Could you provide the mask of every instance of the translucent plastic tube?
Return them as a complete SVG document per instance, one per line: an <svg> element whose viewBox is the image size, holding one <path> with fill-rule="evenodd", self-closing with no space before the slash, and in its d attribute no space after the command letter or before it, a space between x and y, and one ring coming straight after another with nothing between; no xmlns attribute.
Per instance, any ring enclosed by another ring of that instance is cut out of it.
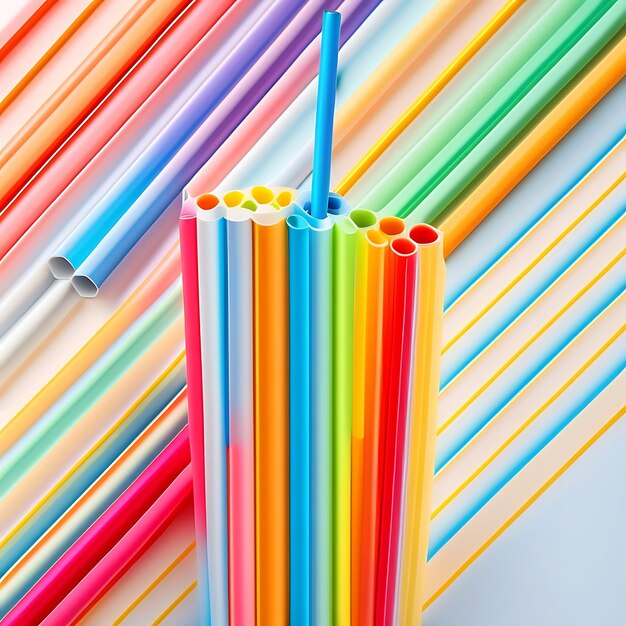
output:
<svg viewBox="0 0 626 626"><path fill-rule="evenodd" d="M360 321L355 328L355 363L352 480L353 485L352 534L352 616L355 623L370 626L374 624L376 573L379 536L379 505L380 499L378 486L379 460L379 440L381 425L381 388L383 364L382 353L384 290L387 267L388 241L378 229L368 229L359 239L357 250L357 286L359 282L359 273L364 275L365 318L362 327L363 337L359 336ZM359 368L358 355L358 345L361 340L364 344L363 367ZM361 472L357 468L359 461L358 447L362 447ZM357 381L362 376L362 382Z"/></svg>
<svg viewBox="0 0 626 626"><path fill-rule="evenodd" d="M400 553L397 595L396 624L420 625L424 595L425 577L434 470L440 350L445 274L442 239L439 232L427 225L415 225L408 234L418 247L418 278L415 347L412 368L413 373L410 416L407 434L407 460L405 470L405 490L400 541Z"/></svg>
<svg viewBox="0 0 626 626"><path fill-rule="evenodd" d="M78 418L86 407L93 405L112 383L152 344L157 340L162 332L173 324L179 317L178 299L180 298L180 289L178 284L170 288L151 309L144 314L105 354L95 365L90 374L54 405L41 417L33 428L12 447L5 457L0 478L0 493L5 493L10 490L24 473L38 461L53 444Z"/></svg>
<svg viewBox="0 0 626 626"><path fill-rule="evenodd" d="M450 144L456 135L486 106L492 96L500 91L525 65L529 58L539 50L562 25L573 12L571 3L563 1L555 3L535 21L531 28L510 47L489 69L421 139L399 160L393 168L366 196L362 201L368 206L382 208L393 201L393 206L389 213L405 217L407 212L393 211L393 207L400 206L394 198L441 150L443 146Z"/></svg>
<svg viewBox="0 0 626 626"><path fill-rule="evenodd" d="M229 440L228 425L228 344L227 321L226 222L223 218L225 209L215 196L208 194L197 199L197 238L201 364L204 437L204 488L206 496L206 542L207 548L209 604L211 623L228 623L228 547L227 448Z"/></svg>
<svg viewBox="0 0 626 626"><path fill-rule="evenodd" d="M289 394L288 390L289 372L288 282L287 231L285 220L281 219L274 223L253 223L254 277L254 371L256 476L256 546L257 624L287 623L289 614L289 484Z"/></svg>
<svg viewBox="0 0 626 626"><path fill-rule="evenodd" d="M357 230L354 223L348 218L338 217L333 228L333 241L332 314L331 321L333 383L332 388L332 589L333 623L339 624L350 623L351 555L351 459L352 439L353 379L354 297L356 237Z"/></svg>
<svg viewBox="0 0 626 626"><path fill-rule="evenodd" d="M229 605L230 625L235 626L244 626L255 622L255 553L254 412L253 361L253 277L251 212L244 209L226 209L226 242L228 357L228 499Z"/></svg>
<svg viewBox="0 0 626 626"><path fill-rule="evenodd" d="M417 245L410 238L398 237L392 240L389 247L389 267L385 289L389 292L385 300L388 306L385 312L385 334L383 338L384 367L388 372L383 394L380 419L388 424L383 456L379 459L383 490L380 494L380 532L378 548L375 623L393 625L396 606L396 595L402 506L405 495L404 480L405 451L409 418L413 346L415 342L415 316L417 281Z"/></svg>

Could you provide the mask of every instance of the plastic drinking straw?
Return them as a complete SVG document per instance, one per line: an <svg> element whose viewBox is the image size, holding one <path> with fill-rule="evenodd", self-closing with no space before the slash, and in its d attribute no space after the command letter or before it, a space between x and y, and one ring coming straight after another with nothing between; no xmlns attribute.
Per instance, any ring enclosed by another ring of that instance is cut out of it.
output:
<svg viewBox="0 0 626 626"><path fill-rule="evenodd" d="M353 593L352 616L354 624L369 626L374 625L375 597L375 588L379 534L379 504L378 477L381 400L383 321L384 291L388 241L376 228L365 233L366 247L366 257L364 261L366 272L365 328L363 434L363 459L361 508L356 517L353 510L352 527L359 526L360 546L356 546L353 538L353 565L355 565L355 551L358 555L358 569L353 568ZM360 272L362 268L359 263L357 268ZM353 484L356 475L353 471ZM359 582L356 589L354 581ZM356 261L361 261L361 255Z"/></svg>
<svg viewBox="0 0 626 626"><path fill-rule="evenodd" d="M7 208L2 216L4 236L0 246L0 257L5 255L26 231L85 167L93 168L92 158L102 161L101 148L109 152L123 139L120 135L111 143L107 143L118 131L132 143L132 130L143 117L154 126L158 118L157 112L151 110L158 108L157 101L167 102L170 85L178 82L184 68L193 66L194 59L212 39L217 38L225 20L221 18L233 1L217 3L205 0L194 4L185 13L147 54L141 62L110 95L68 142ZM97 180L97 184L101 186L104 180ZM140 107L145 113L136 113ZM150 103L143 104L150 98Z"/></svg>
<svg viewBox="0 0 626 626"><path fill-rule="evenodd" d="M331 335L328 331L328 321L332 319L332 232L330 224L318 224L310 230L310 266L316 269L311 275L310 296L311 401L311 536L312 540L311 555L311 624L331 624L331 552L332 548L331 529L331 495L332 491L331 470L331 444L332 440L331 417L331 393L332 385L331 352L332 348Z"/></svg>
<svg viewBox="0 0 626 626"><path fill-rule="evenodd" d="M104 353L111 345L163 292L175 280L180 268L178 245L169 250L152 272L148 276L103 325L50 381L30 399L28 403L0 430L0 455L4 455L18 440Z"/></svg>
<svg viewBox="0 0 626 626"><path fill-rule="evenodd" d="M278 0L256 23L226 58L182 107L151 144L125 172L94 208L90 214L59 248L54 256L63 260L68 267L76 269L97 249L89 262L96 271L81 272L99 285L110 273L147 229L179 193L200 165L192 166L189 162L190 156L204 160L220 145L213 145L201 131L214 124L215 115L206 120L266 51L299 10L302 0ZM272 72L277 71L270 68L263 77L273 84ZM220 126L219 130L227 135L231 131ZM232 114L246 116L242 109Z"/></svg>
<svg viewBox="0 0 626 626"><path fill-rule="evenodd" d="M104 0L92 0L81 12L60 36L45 52L22 78L10 90L0 102L0 115L15 99L54 56L88 19L101 4Z"/></svg>
<svg viewBox="0 0 626 626"><path fill-rule="evenodd" d="M3 578L3 596L6 606L13 607L19 600L84 532L98 519L165 448L185 425L187 419L185 394L183 393L125 450L114 461L88 488L85 493L80 495L70 508L37 542ZM63 489L63 480L71 476L68 472L54 487ZM45 504L45 500L41 500L38 504ZM56 492L50 491L47 496Z"/></svg>
<svg viewBox="0 0 626 626"><path fill-rule="evenodd" d="M311 215L319 220L326 217L328 205L328 196L330 185L333 128L336 93L338 55L341 20L341 15L336 12L325 11L323 17L320 56L320 63L315 128L315 144L313 160L313 171L311 189Z"/></svg>
<svg viewBox="0 0 626 626"><path fill-rule="evenodd" d="M550 208L536 224L519 238L517 243L484 272L445 313L443 328L443 354L493 308L543 261L545 269L554 277L560 273L555 264L546 258L574 231L586 238L590 222L583 223L599 205L609 198L623 180L621 163L626 157L626 137L602 160L602 166L594 168L577 187ZM572 257L564 263L556 261L562 267L571 264ZM611 214L610 203L603 208L607 215ZM546 287L534 288L535 296ZM579 245L579 253L585 252Z"/></svg>
<svg viewBox="0 0 626 626"><path fill-rule="evenodd" d="M55 608L141 518L163 492L189 464L189 439L185 428L113 504L89 528L58 561L54 564L5 617L3 621L8 625L30 623L41 623Z"/></svg>
<svg viewBox="0 0 626 626"><path fill-rule="evenodd" d="M42 622L42 626L53 626L60 623L73 624L86 615L89 610L122 576L142 555L148 548L164 531L182 508L192 498L192 476L191 469L188 465L181 473L129 531L77 585Z"/></svg>
<svg viewBox="0 0 626 626"><path fill-rule="evenodd" d="M0 153L0 164L2 168L0 206L12 197L27 180L64 141L92 109L145 52L165 28L190 0L140 0L136 5L70 77L19 131Z"/></svg>
<svg viewBox="0 0 626 626"><path fill-rule="evenodd" d="M161 333L174 324L180 315L178 303L180 296L180 290L172 286L153 307L131 326L115 345L110 348L93 368L89 376L77 385L67 397L62 398L43 415L24 437L17 442L5 456L0 478L0 493L7 493L32 465L36 463L54 443L76 420L84 410L93 405L112 383L121 377L126 369L140 357L158 338Z"/></svg>
<svg viewBox="0 0 626 626"><path fill-rule="evenodd" d="M287 228L283 219L272 225L253 224L254 308L254 357L256 528L256 602L257 626L288 622L289 616L289 389L289 321L288 315L289 297L288 287Z"/></svg>
<svg viewBox="0 0 626 626"><path fill-rule="evenodd" d="M62 518L129 446L154 422L171 413L172 402L179 394L185 383L182 353L121 417L81 457L27 514L3 538L1 543L2 553L0 569L7 573L37 543L46 532ZM175 435L181 428L170 434Z"/></svg>
<svg viewBox="0 0 626 626"><path fill-rule="evenodd" d="M226 262L227 280L228 369L229 444L228 449L228 492L229 614L230 624L234 626L245 626L255 622L255 545L254 436L254 409L253 386L252 235L251 212L239 209L226 209L227 258Z"/></svg>
<svg viewBox="0 0 626 626"><path fill-rule="evenodd" d="M315 76L319 65L320 38L315 38L265 96L242 122L236 130L220 147L213 157L197 173L189 183L188 188L192 194L205 189L215 189L252 148L311 82ZM353 35L357 38L360 34L358 29L378 3L370 1L365 3L360 0L346 0L341 3L343 26L341 30L340 46L344 45ZM307 156L307 166L310 170L312 151Z"/></svg>
<svg viewBox="0 0 626 626"><path fill-rule="evenodd" d="M455 103L410 149L380 181L371 189L363 200L368 206L385 207L423 167L467 125L505 85L510 83L527 62L546 42L555 41L552 37L574 11L572 5L566 1L560 0L551 5L519 38Z"/></svg>
<svg viewBox="0 0 626 626"><path fill-rule="evenodd" d="M21 9L15 13L13 18L4 26L0 32L0 60L4 59L24 38L28 33L45 15L57 0L31 0L28 2L24 3Z"/></svg>
<svg viewBox="0 0 626 626"><path fill-rule="evenodd" d="M626 10L617 5L607 10L606 3L586 4L569 19L557 32L498 93L459 133L454 140L433 158L389 204L387 208L401 216L412 214L413 220L432 221L511 140L544 108L591 59L621 27Z"/></svg>
<svg viewBox="0 0 626 626"><path fill-rule="evenodd" d="M410 417L407 434L407 456L403 518L400 542L400 554L396 619L398 624L419 625L424 601L424 576L426 563L434 470L440 350L445 274L442 239L440 233L434 228L420 224L410 230L409 236L418 245L418 261L417 302L415 342L412 369L415 373L412 383Z"/></svg>
<svg viewBox="0 0 626 626"><path fill-rule="evenodd" d="M351 484L351 585L350 596L352 621L357 623L359 608L359 595L361 571L361 517L363 505L363 478L365 415L366 355L368 338L367 331L367 303L368 269L367 265L368 247L367 231L376 224L376 217L373 212L366 210L353 210L350 214L350 219L358 229L357 234L355 256L354 317L354 333L352 399ZM378 337L374 336L373 341L378 341Z"/></svg>
<svg viewBox="0 0 626 626"><path fill-rule="evenodd" d="M387 422L385 457L380 459L382 475L382 491L380 498L381 515L377 571L375 623L392 625L394 621L398 555L402 505L404 494L403 474L405 459L405 446L411 382L411 362L413 355L417 277L417 245L405 236L391 240L389 251L389 270L387 287L391 290L389 301L391 309L387 325L388 332L382 342L389 342L389 361L384 364L389 371L387 392L382 400L381 418Z"/></svg>
<svg viewBox="0 0 626 626"><path fill-rule="evenodd" d="M163 170L158 174L154 171L155 179L132 205L126 197L121 204L107 201L111 210L117 213L126 211L109 232L105 232L109 226L103 223L98 236L92 239L87 247L83 248L79 258L73 253L75 259L68 265L66 256L62 256L68 266L82 259L76 277L84 276L99 286L104 281L164 210L168 198L172 197L175 189L182 190L195 173L202 167L271 87L297 57L299 53L316 34L318 13L315 4L309 3L294 20L258 63L228 96L215 114L202 121L196 131L169 163L158 152ZM134 198L141 190L131 183ZM94 220L99 214L101 209L97 209L93 214ZM147 153L154 155L156 151L153 146ZM143 186L147 184L147 179L141 174ZM212 88L208 101L216 95ZM177 133L173 139L180 141L180 137ZM82 264L84 253L89 254Z"/></svg>
<svg viewBox="0 0 626 626"><path fill-rule="evenodd" d="M444 218L440 228L444 235L444 253L447 257L467 236L508 194L518 183L595 105L605 95L611 90L624 75L622 60L626 54L626 38L622 37L608 52L537 124L488 175L471 194L462 200L452 213Z"/></svg>
<svg viewBox="0 0 626 626"><path fill-rule="evenodd" d="M198 243L196 209L192 202L184 202L179 222L183 291L188 405L189 435L191 453L194 493L194 516L198 566L198 578L200 593L200 616L207 621L210 617L209 598L207 538L207 504L205 488L205 449L204 426L203 373L200 339L200 318L198 272Z"/></svg>
<svg viewBox="0 0 626 626"><path fill-rule="evenodd" d="M427 197L414 214L416 218L431 221L455 200L459 195L503 149L509 143L545 108L545 104L555 98L558 94L593 58L620 29L626 18L626 10L617 3L574 45L569 52L536 86L482 142L475 147L469 156ZM465 131L469 133L469 128L460 134L466 139ZM478 120L483 117L479 113Z"/></svg>
<svg viewBox="0 0 626 626"><path fill-rule="evenodd" d="M229 443L228 371L229 365L227 303L227 237L223 206L217 197L210 193L196 198L199 302L204 426L204 467L207 525L205 531L208 565L208 589L211 623L228 623L228 502L227 479L227 447Z"/></svg>
<svg viewBox="0 0 626 626"><path fill-rule="evenodd" d="M401 76L405 72L412 66L444 28L457 16L468 3L464 1L449 0L442 2L438 2L428 14L387 58L370 78L340 110L337 116L337 135L343 138L340 130L344 123L356 126L359 120L358 111L374 106ZM336 192L345 195L398 137L450 82L519 9L527 0L509 0L500 10L461 51L445 69L375 143L337 186Z"/></svg>
<svg viewBox="0 0 626 626"><path fill-rule="evenodd" d="M351 556L350 514L351 504L351 474L353 354L354 296L356 237L357 230L351 219L339 217L335 223L333 230L333 267L332 290L333 308L331 332L333 346L332 355L333 384L332 389L332 611L334 624L350 624Z"/></svg>
<svg viewBox="0 0 626 626"><path fill-rule="evenodd" d="M311 623L311 473L311 395L310 388L311 374L310 315L310 228L305 218L300 215L292 215L287 219L289 254L289 407L289 457L290 461L289 476L289 528L290 538L289 553L290 597L289 624L306 626Z"/></svg>

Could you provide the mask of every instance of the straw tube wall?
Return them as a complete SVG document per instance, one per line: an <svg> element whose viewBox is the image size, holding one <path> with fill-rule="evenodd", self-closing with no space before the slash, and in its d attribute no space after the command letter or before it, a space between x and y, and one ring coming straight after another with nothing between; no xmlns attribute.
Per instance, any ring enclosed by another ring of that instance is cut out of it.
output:
<svg viewBox="0 0 626 626"><path fill-rule="evenodd" d="M421 623L421 615L424 598L424 577L427 555L435 456L436 425L440 361L445 269L443 258L443 245L441 233L432 227L421 224L413 227L409 233L410 239L417 244L418 273L415 345L413 353L413 375L411 395L411 408L407 434L407 454L404 503L400 541L399 583L397 589L396 623L417 626Z"/></svg>
<svg viewBox="0 0 626 626"><path fill-rule="evenodd" d="M205 489L207 523L206 532L208 567L208 586L211 623L228 623L228 611L227 484L227 471L226 448L228 443L227 336L226 295L226 223L223 218L224 208L215 195L206 194L195 200L200 210L197 214L197 230L200 333L203 396Z"/></svg>
<svg viewBox="0 0 626 626"><path fill-rule="evenodd" d="M254 370L256 481L256 546L257 626L287 623L289 618L289 530L288 526L289 508L289 450L288 446L289 428L289 312L287 231L284 218L274 224L253 223L254 287Z"/></svg>
<svg viewBox="0 0 626 626"><path fill-rule="evenodd" d="M255 622L255 538L254 515L255 506L254 473L254 400L253 377L253 288L251 211L237 207L226 209L227 259L228 381L229 442L227 454L228 482L229 613L231 626L244 626Z"/></svg>

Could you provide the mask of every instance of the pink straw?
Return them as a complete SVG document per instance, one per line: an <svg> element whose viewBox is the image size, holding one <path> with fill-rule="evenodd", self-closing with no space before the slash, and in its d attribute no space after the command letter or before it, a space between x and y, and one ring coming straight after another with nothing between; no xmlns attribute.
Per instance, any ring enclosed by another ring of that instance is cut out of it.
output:
<svg viewBox="0 0 626 626"><path fill-rule="evenodd" d="M186 427L173 440L123 493L41 578L15 606L2 621L3 626L22 626L30 624L40 624L87 575L141 518L163 492L189 464L189 435Z"/></svg>
<svg viewBox="0 0 626 626"><path fill-rule="evenodd" d="M204 421L200 325L197 241L197 224L195 204L188 201L183 206L179 221L184 311L187 380L188 416L194 492L194 515L197 547L199 580L202 598L208 594L208 561L206 540L207 534L207 522L204 459ZM209 615L208 606L202 606L204 617Z"/></svg>
<svg viewBox="0 0 626 626"><path fill-rule="evenodd" d="M68 625L77 623L90 609L123 575L141 556L169 525L192 495L192 480L191 467L187 466L141 518L79 583L43 621L41 625L52 626L60 624Z"/></svg>

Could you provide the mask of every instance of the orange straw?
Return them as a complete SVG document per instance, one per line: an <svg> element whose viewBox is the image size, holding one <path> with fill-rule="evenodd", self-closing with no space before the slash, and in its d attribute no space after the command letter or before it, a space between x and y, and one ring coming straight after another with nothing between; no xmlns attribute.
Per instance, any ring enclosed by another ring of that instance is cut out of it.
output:
<svg viewBox="0 0 626 626"><path fill-rule="evenodd" d="M426 107L460 71L527 0L509 0L505 6L501 9L469 43L446 68L377 141L338 185L335 190L338 194L345 195L377 160L383 153L416 118Z"/></svg>
<svg viewBox="0 0 626 626"><path fill-rule="evenodd" d="M360 626L372 626L374 618L375 584L378 538L379 501L378 492L378 454L380 423L380 401L382 366L382 335L385 269L388 244L388 238L377 230L369 230L365 235L367 240L366 267L365 327L363 405L363 436L360 447L361 459L361 484L360 497L352 505L359 507L357 515L352 517L358 530L357 536L353 537L352 604L353 624ZM358 474L353 470L353 479L358 479Z"/></svg>
<svg viewBox="0 0 626 626"><path fill-rule="evenodd" d="M190 0L140 0L106 38L55 92L18 132L0 153L0 207L5 204L53 153L143 54Z"/></svg>
<svg viewBox="0 0 626 626"><path fill-rule="evenodd" d="M467 236L510 192L563 137L593 108L600 99L622 79L626 71L626 37L623 37L550 111L458 207L441 223L440 228L444 234L444 253L447 257Z"/></svg>
<svg viewBox="0 0 626 626"><path fill-rule="evenodd" d="M177 243L168 252L150 274L92 337L67 363L0 431L0 456L6 453L28 429L34 425L39 417L59 399L138 317L144 311L153 303L176 278L180 272L180 263Z"/></svg>
<svg viewBox="0 0 626 626"><path fill-rule="evenodd" d="M288 350L289 346L287 228L284 220L269 226L253 223L254 305L254 394L255 416L256 554L257 626L272 626L276 624L287 624L289 620L289 494L289 373Z"/></svg>
<svg viewBox="0 0 626 626"><path fill-rule="evenodd" d="M102 3L105 0L92 0L88 5L41 57L19 81L10 91L0 103L0 115L6 109L34 78L48 63L56 54L79 29Z"/></svg>

